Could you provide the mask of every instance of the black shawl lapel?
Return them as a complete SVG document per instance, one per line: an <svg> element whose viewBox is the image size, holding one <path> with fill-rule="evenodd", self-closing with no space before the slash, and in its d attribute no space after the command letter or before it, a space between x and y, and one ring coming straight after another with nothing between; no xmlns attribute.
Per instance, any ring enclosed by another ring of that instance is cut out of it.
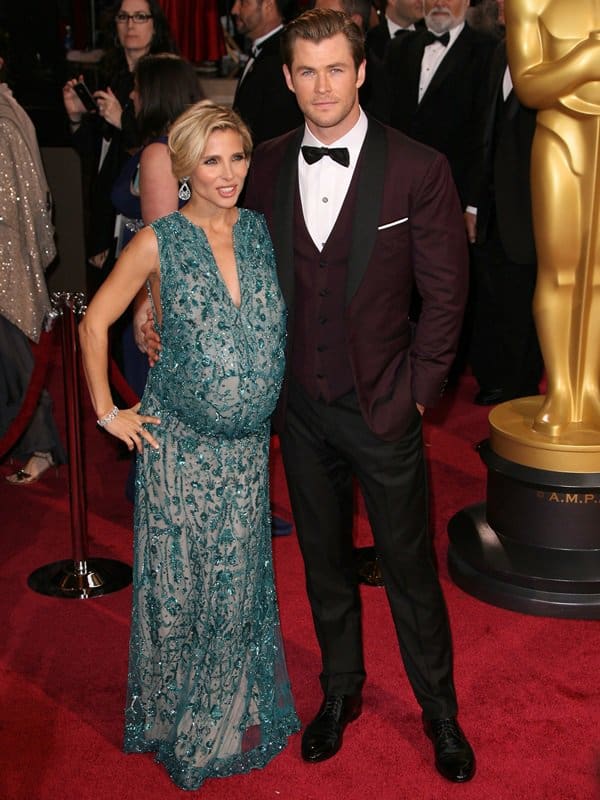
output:
<svg viewBox="0 0 600 800"><path fill-rule="evenodd" d="M367 269L377 234L377 229L380 218L387 159L387 140L383 126L369 117L369 125L357 167L360 171L354 219L346 289L346 303L349 303L357 289Z"/></svg>
<svg viewBox="0 0 600 800"><path fill-rule="evenodd" d="M294 224L294 205L298 176L298 155L304 132L304 126L300 126L290 139L286 148L278 175L275 196L275 206L273 214L273 240L277 261L279 282L288 309L292 308L294 289L294 248L293 244Z"/></svg>
<svg viewBox="0 0 600 800"><path fill-rule="evenodd" d="M428 99L438 86L443 83L448 75L455 69L457 64L461 62L469 49L472 36L471 30L465 22L465 26L452 46L449 51L442 60L423 96L421 104L426 103Z"/></svg>
<svg viewBox="0 0 600 800"><path fill-rule="evenodd" d="M520 107L520 103L513 89L504 101L503 96L503 85L505 72L507 65L507 59L505 43L506 42L502 41L495 52L491 67L491 80L494 91L491 106L496 116L498 113L498 108L502 109L500 120L502 125L507 120L513 120L518 113Z"/></svg>
<svg viewBox="0 0 600 800"><path fill-rule="evenodd" d="M409 39L407 36L401 44L413 50L412 56L407 61L406 75L401 78L401 83L406 87L406 91L410 93L409 101L412 114L417 109L419 101L418 101L420 78L421 65L425 47L425 31L420 31Z"/></svg>
<svg viewBox="0 0 600 800"><path fill-rule="evenodd" d="M504 43L502 43L495 52L490 69L489 92L489 98L487 101L484 124L484 141L487 152L492 146L498 111L502 90L504 71L507 63L505 54Z"/></svg>
<svg viewBox="0 0 600 800"><path fill-rule="evenodd" d="M497 94L501 91L504 77L505 69L507 65L506 46L504 40L498 44L493 56L490 67L490 83L494 90L495 95L492 101L497 102Z"/></svg>
<svg viewBox="0 0 600 800"><path fill-rule="evenodd" d="M387 142L383 126L369 117L369 125L357 167L360 171L350 253L346 291L346 302L350 301L361 281L367 268L376 237L380 214L387 157ZM286 148L277 180L272 236L277 260L279 280L283 295L289 310L293 308L294 282L294 204L298 178L297 173L298 154L305 128L301 127L292 136Z"/></svg>

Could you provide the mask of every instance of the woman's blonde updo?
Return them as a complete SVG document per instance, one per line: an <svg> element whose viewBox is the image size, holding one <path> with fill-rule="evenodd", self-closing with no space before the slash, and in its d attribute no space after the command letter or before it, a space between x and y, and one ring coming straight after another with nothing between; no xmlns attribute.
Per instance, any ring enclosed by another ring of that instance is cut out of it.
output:
<svg viewBox="0 0 600 800"><path fill-rule="evenodd" d="M171 126L168 137L168 145L170 152L173 174L180 180L191 175L199 163L206 147L207 139L216 131L235 130L241 137L244 155L249 159L252 151L252 140L249 130L238 114L228 107L217 105L207 100L203 100L188 108Z"/></svg>

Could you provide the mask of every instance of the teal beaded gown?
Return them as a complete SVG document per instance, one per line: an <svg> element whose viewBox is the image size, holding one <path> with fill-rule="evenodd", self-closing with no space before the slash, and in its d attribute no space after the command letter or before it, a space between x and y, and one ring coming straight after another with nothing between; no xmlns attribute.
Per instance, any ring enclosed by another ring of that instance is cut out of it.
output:
<svg viewBox="0 0 600 800"><path fill-rule="evenodd" d="M161 359L150 372L140 412L161 417L161 424L152 428L160 449L145 447L137 465L133 601L125 733L126 752L153 752L179 787L195 790L208 777L226 776L264 766L286 745L287 737L300 728L293 705L280 634L272 568L268 473L269 419L277 400L284 369L285 309L277 281L272 247L263 216L241 208L232 234L241 292L241 306L236 308L221 277L203 230L177 211L151 224L158 239L161 279Z"/></svg>

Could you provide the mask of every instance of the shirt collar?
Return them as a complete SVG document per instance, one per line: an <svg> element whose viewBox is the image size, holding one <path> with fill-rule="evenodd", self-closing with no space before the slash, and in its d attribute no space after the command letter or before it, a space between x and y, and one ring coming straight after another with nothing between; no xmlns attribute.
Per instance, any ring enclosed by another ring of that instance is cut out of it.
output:
<svg viewBox="0 0 600 800"><path fill-rule="evenodd" d="M368 125L368 119L361 107L359 118L351 130L337 140L326 145L315 137L306 124L302 144L320 147L347 147L350 155L350 166L353 166L356 162L366 136Z"/></svg>
<svg viewBox="0 0 600 800"><path fill-rule="evenodd" d="M282 23L280 25L270 31L266 34L254 40L252 46L252 50L258 49L270 38L284 28Z"/></svg>

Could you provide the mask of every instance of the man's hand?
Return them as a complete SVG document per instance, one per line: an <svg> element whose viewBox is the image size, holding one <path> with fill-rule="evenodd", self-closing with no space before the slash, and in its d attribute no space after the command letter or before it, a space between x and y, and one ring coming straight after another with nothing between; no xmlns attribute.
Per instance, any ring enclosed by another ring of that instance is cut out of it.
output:
<svg viewBox="0 0 600 800"><path fill-rule="evenodd" d="M425 406L423 404L417 403L416 402L416 406L418 411L421 416L423 416L425 410Z"/></svg>
<svg viewBox="0 0 600 800"><path fill-rule="evenodd" d="M88 261L91 265L97 269L102 269L105 263L108 256L109 250L107 249L95 255L89 257Z"/></svg>
<svg viewBox="0 0 600 800"><path fill-rule="evenodd" d="M134 322L134 331L135 339L139 349L147 354L150 368L157 363L160 357L160 352L162 348L160 337L154 326L154 317L151 309L148 309L145 321L138 329L137 319Z"/></svg>

